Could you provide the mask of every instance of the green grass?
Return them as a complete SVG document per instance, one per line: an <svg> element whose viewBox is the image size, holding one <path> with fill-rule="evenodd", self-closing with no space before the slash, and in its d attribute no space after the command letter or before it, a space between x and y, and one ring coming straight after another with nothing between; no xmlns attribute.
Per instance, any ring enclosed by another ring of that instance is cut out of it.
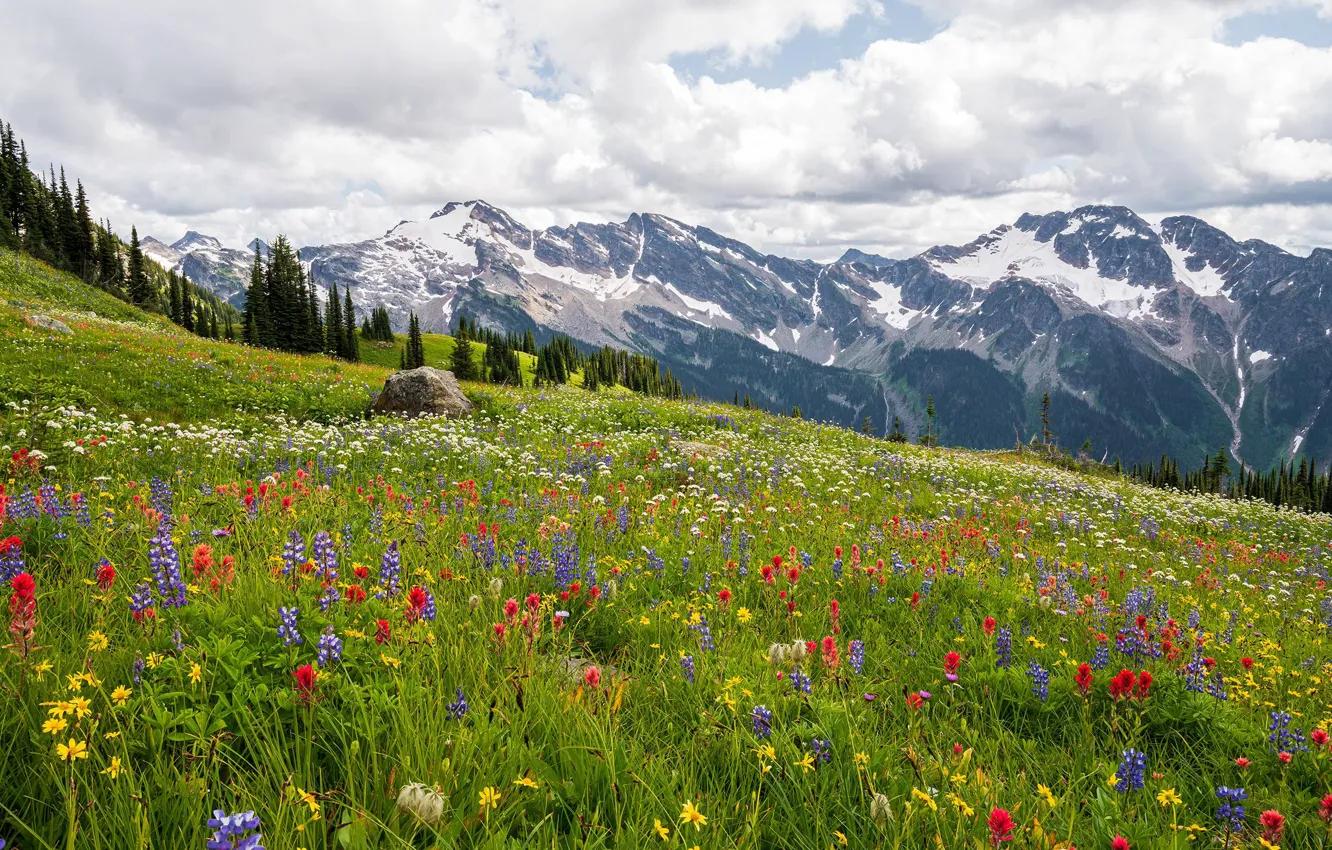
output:
<svg viewBox="0 0 1332 850"><path fill-rule="evenodd" d="M181 352L233 357L253 371L270 355L169 335L146 319L123 325L67 311L77 334L57 339L27 329L4 307L5 374L114 374L98 413L17 402L0 409L0 446L44 453L9 463L0 536L22 539L0 559L0 576L25 568L36 580L36 629L0 655L0 837L25 848L203 847L212 810L255 810L271 850L460 847L894 848L991 846L986 820L995 807L1013 814L1016 848L1106 847L1117 833L1139 848L1216 847L1228 836L1213 818L1217 785L1246 787L1249 815L1236 846L1258 847L1260 811L1284 813L1283 848L1326 847L1320 800L1332 783L1332 752L1295 747L1287 765L1267 743L1274 710L1307 735L1332 723L1327 600L1329 518L1077 474L1031 457L898 446L836 428L724 406L559 389L470 388L479 411L467 420L331 421L365 404L376 368L273 355L280 373L327 380L310 416L234 415L212 371ZM437 790L444 817L426 825L394 804L401 787L418 781ZM316 661L325 634L342 641L341 658L322 664L312 693L299 693L293 671ZM1156 677L1146 699L1113 699L1108 683L1121 667ZM137 416L163 408L160 379L179 380L180 429ZM1128 748L1146 754L1143 789L1110 786ZM1074 673L1102 649L1109 655L1084 697ZM1116 649L1116 634L1146 633L1150 652L1134 656ZM257 381L258 405L281 402L282 381ZM299 643L279 636L280 608L294 609ZM173 579L163 562L180 571L187 604L169 606ZM153 616L132 616L136 587L148 589ZM756 706L771 711L770 737L754 727ZM1048 694L1036 694L1031 664L1048 673ZM817 642L806 659L772 647ZM696 828L680 821L687 804L708 818ZM96 583L103 558L116 572L107 590ZM944 676L948 652L960 653L956 683ZM69 742L87 746L87 758L62 759ZM1207 657L1219 672L1189 687ZM677 439L715 448L682 455ZM470 709L450 712L460 688ZM918 710L906 697L930 692Z"/></svg>
<svg viewBox="0 0 1332 850"><path fill-rule="evenodd" d="M323 357L301 357L199 338L175 327L163 317L146 313L75 279L19 254L0 250L0 342L8 355L0 359L0 403L30 400L42 408L65 405L112 410L138 418L191 422L243 411L256 415L279 413L324 421L362 414L371 390L381 387L388 370L371 366L354 366ZM29 317L43 314L61 319L74 332L70 336L32 326Z"/></svg>
<svg viewBox="0 0 1332 850"><path fill-rule="evenodd" d="M396 334L394 344L384 343L360 337L359 349L362 362L390 369L398 369L407 339L406 334ZM425 351L426 365L447 370L452 359L455 342L452 336L440 334L422 334L422 344ZM534 380L537 357L523 352L517 352L525 385L530 386ZM485 344L473 342L473 361L480 370L486 348Z"/></svg>

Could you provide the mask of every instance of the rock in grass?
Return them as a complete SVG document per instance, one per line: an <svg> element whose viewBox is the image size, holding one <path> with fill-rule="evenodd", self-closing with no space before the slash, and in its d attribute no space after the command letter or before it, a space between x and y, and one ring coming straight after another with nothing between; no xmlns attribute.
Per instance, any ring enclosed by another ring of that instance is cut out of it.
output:
<svg viewBox="0 0 1332 850"><path fill-rule="evenodd" d="M451 372L427 366L410 370L400 371L389 376L383 390L371 407L374 413L394 413L414 417L429 415L439 415L456 418L471 413L472 404L463 393L457 381Z"/></svg>
<svg viewBox="0 0 1332 850"><path fill-rule="evenodd" d="M73 331L69 327L59 320L52 317L40 314L34 314L27 317L29 322L32 326L56 332L65 335L73 335Z"/></svg>

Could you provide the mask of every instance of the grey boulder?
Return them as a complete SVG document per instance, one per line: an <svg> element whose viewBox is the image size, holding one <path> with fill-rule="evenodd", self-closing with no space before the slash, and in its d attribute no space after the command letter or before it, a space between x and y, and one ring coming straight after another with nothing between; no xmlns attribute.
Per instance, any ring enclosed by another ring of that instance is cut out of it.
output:
<svg viewBox="0 0 1332 850"><path fill-rule="evenodd" d="M455 377L451 372L426 366L410 370L400 371L389 376L381 393L374 402L371 409L376 413L405 415L409 417L436 415L451 417L461 417L471 412L472 404L462 391Z"/></svg>

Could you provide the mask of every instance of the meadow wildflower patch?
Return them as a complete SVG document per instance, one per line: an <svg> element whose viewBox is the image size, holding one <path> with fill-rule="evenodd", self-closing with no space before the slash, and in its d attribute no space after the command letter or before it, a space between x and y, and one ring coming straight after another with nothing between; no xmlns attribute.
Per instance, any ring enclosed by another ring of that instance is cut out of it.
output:
<svg viewBox="0 0 1332 850"><path fill-rule="evenodd" d="M565 389L487 389L471 419L361 420L248 413L178 423L16 397L0 412L0 580L8 623L0 675L0 836L12 846L345 848L543 846L1029 847L1319 846L1332 828L1329 518L1094 478L1008 458L890 444L834 428L747 411ZM672 451L680 441L725 448L709 454Z"/></svg>

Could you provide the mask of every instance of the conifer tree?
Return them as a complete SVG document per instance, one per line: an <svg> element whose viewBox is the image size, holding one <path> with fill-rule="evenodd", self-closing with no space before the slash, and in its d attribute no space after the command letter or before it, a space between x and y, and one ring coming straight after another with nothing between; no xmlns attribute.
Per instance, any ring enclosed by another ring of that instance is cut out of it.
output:
<svg viewBox="0 0 1332 850"><path fill-rule="evenodd" d="M195 332L196 328L195 306L194 306L190 291L191 287L186 283L181 289L181 308L183 320L182 325L185 329L191 332Z"/></svg>
<svg viewBox="0 0 1332 850"><path fill-rule="evenodd" d="M468 335L464 333L455 338L455 345L451 356L449 369L458 380L473 380L477 379L476 367L473 361L472 344Z"/></svg>
<svg viewBox="0 0 1332 850"><path fill-rule="evenodd" d="M182 311L182 294L181 283L175 272L172 271L168 273L168 281L170 308L170 315L172 322L180 326L184 323Z"/></svg>
<svg viewBox="0 0 1332 850"><path fill-rule="evenodd" d="M345 357L352 362L359 362L359 343L356 330L354 308L350 293L350 285L344 291L344 303L343 310L345 326L344 334L345 338Z"/></svg>
<svg viewBox="0 0 1332 850"><path fill-rule="evenodd" d="M147 274L144 257L141 249L136 227L132 227L128 266L128 294L132 303L142 307L148 307L154 300Z"/></svg>

